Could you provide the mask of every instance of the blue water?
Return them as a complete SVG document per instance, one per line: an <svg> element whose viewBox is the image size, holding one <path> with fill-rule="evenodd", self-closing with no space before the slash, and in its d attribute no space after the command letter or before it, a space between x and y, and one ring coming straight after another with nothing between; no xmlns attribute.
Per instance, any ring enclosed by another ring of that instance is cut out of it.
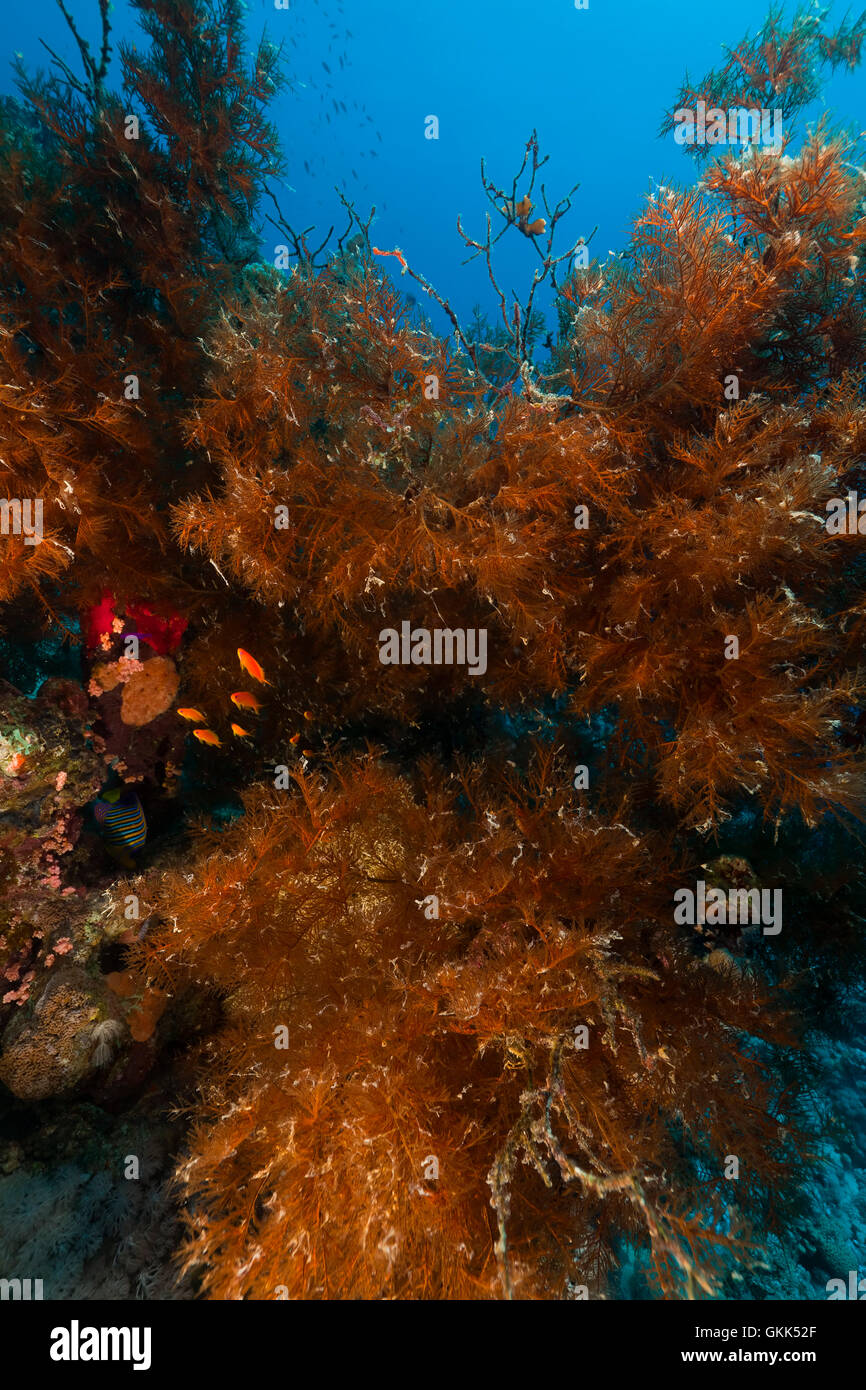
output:
<svg viewBox="0 0 866 1390"><path fill-rule="evenodd" d="M296 228L343 229L347 219L333 187L342 187L365 215L376 205L371 240L382 249L400 247L412 265L446 296L464 321L477 301L493 317L498 307L482 262L461 266L466 253L455 230L458 212L469 235L483 236L486 205L478 176L482 155L493 179L509 183L533 127L549 160L543 173L554 200L579 183L571 214L562 226L563 246L599 227L590 249L599 258L626 248L631 223L654 183L691 184L699 174L686 151L657 132L664 111L672 105L687 72L696 80L725 60L721 49L759 28L767 12L763 0L726 0L725 5L683 5L672 0L592 0L583 12L570 0L446 0L410 6L397 0L291 0L288 10L276 10L273 0L250 0L245 10L251 48L263 30L284 47L289 84L271 108L287 157L285 187L275 189L287 220ZM4 18L6 53L20 52L29 68L48 64L41 37L77 72L79 53L53 0L33 0L25 6L7 6ZM840 124L858 133L866 100L866 71L836 73L805 118L814 120L826 105ZM529 241L513 227L497 248L497 271L506 296L513 287L523 297L538 259ZM69 0L69 10L95 50L100 33L96 0ZM114 39L136 39L136 15L126 2L111 8ZM263 221L263 258L285 238ZM438 116L439 140L424 139L425 117ZM0 92L14 92L14 76L0 71ZM834 6L827 27L841 21L844 7ZM429 300L406 278L401 287ZM444 316L434 310L434 326L446 329ZM118 86L116 56L110 74Z"/></svg>

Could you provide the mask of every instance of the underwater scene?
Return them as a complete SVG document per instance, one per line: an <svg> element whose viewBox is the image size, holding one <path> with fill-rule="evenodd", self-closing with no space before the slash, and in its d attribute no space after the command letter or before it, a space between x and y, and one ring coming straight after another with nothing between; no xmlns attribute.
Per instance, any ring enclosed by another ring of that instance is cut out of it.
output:
<svg viewBox="0 0 866 1390"><path fill-rule="evenodd" d="M866 14L741 0L714 7L617 0L448 0L409 7L387 0L39 0L5 13L0 119L0 1319L29 1303L510 1300L733 1309L730 1324L755 1322L754 1305L866 1300L866 130ZM75 1323L51 1358L106 1360Z"/></svg>

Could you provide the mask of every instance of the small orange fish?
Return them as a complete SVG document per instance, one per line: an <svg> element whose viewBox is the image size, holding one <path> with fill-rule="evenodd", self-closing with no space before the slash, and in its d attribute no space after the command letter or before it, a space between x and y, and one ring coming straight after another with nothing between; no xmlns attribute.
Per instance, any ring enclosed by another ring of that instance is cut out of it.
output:
<svg viewBox="0 0 866 1390"><path fill-rule="evenodd" d="M230 724L231 730L235 737L240 737L242 738L251 736L249 732L234 722Z"/></svg>
<svg viewBox="0 0 866 1390"><path fill-rule="evenodd" d="M296 745L300 741L301 735L299 732L290 737L289 741L292 745Z"/></svg>
<svg viewBox="0 0 866 1390"><path fill-rule="evenodd" d="M221 742L216 734L212 731L208 729L197 729L192 732L197 740L209 745L216 747L222 747Z"/></svg>
<svg viewBox="0 0 866 1390"><path fill-rule="evenodd" d="M177 712L180 717L186 720L202 723L205 722L206 716L196 708L190 707L177 708Z"/></svg>
<svg viewBox="0 0 866 1390"><path fill-rule="evenodd" d="M312 757L314 754L313 750L309 749L303 749L302 752L302 756L306 758Z"/></svg>
<svg viewBox="0 0 866 1390"><path fill-rule="evenodd" d="M267 681L262 667L251 654L241 648L237 648L237 653L241 667L256 680L261 683L269 685L273 683Z"/></svg>
<svg viewBox="0 0 866 1390"><path fill-rule="evenodd" d="M309 710L305 711L304 712L303 716L305 720L312 721L316 718L313 712Z"/></svg>
<svg viewBox="0 0 866 1390"><path fill-rule="evenodd" d="M239 691L234 693L230 696L231 700L238 708L251 710L257 714L263 708L262 704L258 702L254 695L249 692L243 691Z"/></svg>

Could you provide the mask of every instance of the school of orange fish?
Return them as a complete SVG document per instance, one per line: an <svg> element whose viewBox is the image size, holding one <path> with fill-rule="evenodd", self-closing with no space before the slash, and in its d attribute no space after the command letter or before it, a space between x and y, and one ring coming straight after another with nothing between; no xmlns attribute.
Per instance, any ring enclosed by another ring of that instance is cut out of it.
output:
<svg viewBox="0 0 866 1390"><path fill-rule="evenodd" d="M237 648L237 654L242 670L260 684L273 685L267 679L262 665L248 652L242 648ZM246 710L256 715L260 712L263 706L250 691L236 691L229 697L238 710ZM207 745L219 748L223 746L218 734L208 727L199 727L192 730L194 738ZM178 707L176 712L182 719L205 726L208 717L196 707ZM237 738L243 739L252 737L251 731L234 722L230 722L231 733ZM291 745L297 745L301 737L300 733L296 733L290 739ZM311 711L304 711L304 719L311 720L315 717ZM302 749L302 756L312 756L313 749Z"/></svg>

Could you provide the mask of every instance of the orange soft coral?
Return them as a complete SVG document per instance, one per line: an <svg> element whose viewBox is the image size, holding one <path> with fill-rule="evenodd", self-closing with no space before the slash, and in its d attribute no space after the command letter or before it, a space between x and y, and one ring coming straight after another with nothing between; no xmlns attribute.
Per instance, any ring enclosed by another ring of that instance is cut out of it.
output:
<svg viewBox="0 0 866 1390"><path fill-rule="evenodd" d="M771 1115L761 1068L731 1043L738 1027L753 1024L760 995L753 983L683 957L670 921L665 842L576 812L560 769L542 755L523 789L470 774L453 790L426 775L416 794L371 760L335 768L327 784L298 771L291 795L249 794L244 820L223 835L199 837L194 872L169 875L158 888L172 927L150 933L139 954L152 979L205 981L224 996L228 1027L208 1045L208 1083L190 1155L180 1169L192 1202L187 1263L198 1265L211 1297L330 1297L463 1297L550 1294L570 1278L597 1284L591 1261L573 1263L565 1248L590 1250L599 1215L649 1239L662 1288L673 1294L691 1280L712 1291L715 1179L705 1187L703 1212L668 1183L664 1202L655 1188L660 1167L674 1160L667 1128L675 1112L718 1152L754 1153L763 1173L779 1172L787 1140ZM710 1075L715 1099L711 1136L703 1122Z"/></svg>

